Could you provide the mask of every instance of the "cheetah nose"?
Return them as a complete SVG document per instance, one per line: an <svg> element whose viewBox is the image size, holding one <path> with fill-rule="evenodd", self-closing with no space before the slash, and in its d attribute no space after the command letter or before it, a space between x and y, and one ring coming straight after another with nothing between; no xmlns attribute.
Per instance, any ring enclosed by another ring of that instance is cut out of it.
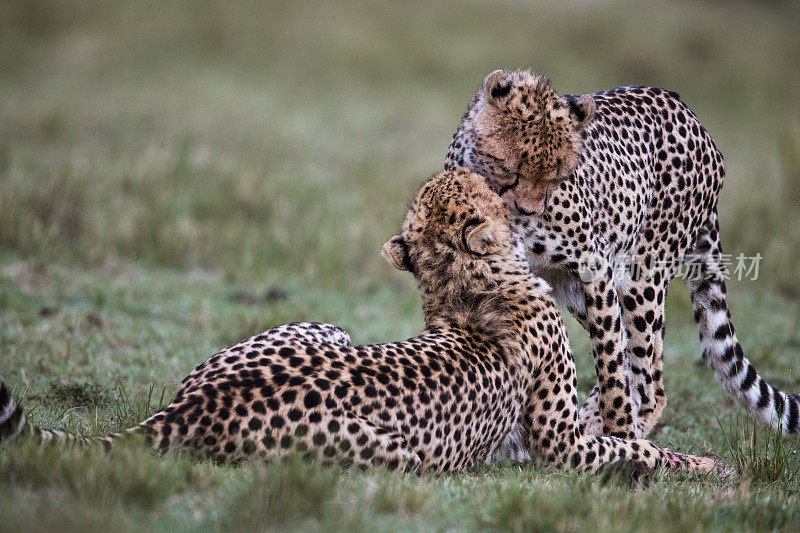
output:
<svg viewBox="0 0 800 533"><path fill-rule="evenodd" d="M539 215L541 212L540 206L536 206L536 209L530 209L529 206L523 206L517 198L513 191L506 191L501 197L511 210L517 214L528 216Z"/></svg>
<svg viewBox="0 0 800 533"><path fill-rule="evenodd" d="M514 207L519 214L521 214L525 216L531 216L541 214L541 212L533 211L528 211L519 206L519 205L515 200L514 205Z"/></svg>
<svg viewBox="0 0 800 533"><path fill-rule="evenodd" d="M546 190L543 198L536 200L525 202L520 202L514 195L507 199L504 194L503 198L509 206L519 214L526 216L539 216L543 214L547 207L549 198L549 190Z"/></svg>
<svg viewBox="0 0 800 533"><path fill-rule="evenodd" d="M513 190L501 191L500 195L501 199L510 207L516 208L516 204L517 204L515 196Z"/></svg>

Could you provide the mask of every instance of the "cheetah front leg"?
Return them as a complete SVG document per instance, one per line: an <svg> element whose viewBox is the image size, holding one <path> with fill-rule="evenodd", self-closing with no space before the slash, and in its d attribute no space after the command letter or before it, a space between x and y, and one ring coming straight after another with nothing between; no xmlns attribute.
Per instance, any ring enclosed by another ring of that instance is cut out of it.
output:
<svg viewBox="0 0 800 533"><path fill-rule="evenodd" d="M665 313L666 283L656 283L652 280L642 279L638 281L629 281L617 292L622 306L622 317L628 336L627 351L629 355L631 372L631 391L637 412L635 420L635 438L644 438L652 429L659 419L667 402L663 379L663 345Z"/></svg>
<svg viewBox="0 0 800 533"><path fill-rule="evenodd" d="M557 302L565 308L579 323L587 333L592 331L591 324L588 319L579 275L571 273L566 276L561 271L544 270L539 273L551 286L553 290L553 295ZM603 436L603 419L600 413L599 401L600 397L600 387L596 383L579 412L579 425L585 434Z"/></svg>
<svg viewBox="0 0 800 533"><path fill-rule="evenodd" d="M666 285L643 280L637 282L629 280L617 293L622 321L625 327L626 339L624 359L630 365L629 386L634 413L634 438L644 438L657 422L666 404L662 373L663 363L664 303L666 295ZM572 294L580 289L577 277L573 285L559 278L553 281L554 296L583 327L588 332L592 332L593 323L589 321L583 302L576 302ZM579 424L587 435L604 435L604 423L600 408L601 388L596 383L579 413Z"/></svg>
<svg viewBox="0 0 800 533"><path fill-rule="evenodd" d="M604 423L600 411L599 403L600 395L600 388L598 384L595 384L578 414L579 424L585 434L601 436L604 434L603 429Z"/></svg>
<svg viewBox="0 0 800 533"><path fill-rule="evenodd" d="M714 474L724 476L730 474L730 469L723 463L713 458L680 453L662 448L647 440L626 440L613 437L603 437L583 435L576 439L574 446L567 446L563 455L559 458L562 464L579 471L595 472L602 466L619 461L630 461L653 470L661 468L668 470L680 470Z"/></svg>
<svg viewBox="0 0 800 533"><path fill-rule="evenodd" d="M586 321L591 339L594 360L598 383L596 389L582 409L580 415L586 429L594 434L600 429L600 434L626 438L634 438L634 407L630 391L629 366L626 350L626 333L622 327L621 312L614 284L612 268L608 267L604 273L600 273L581 285L585 305ZM593 421L598 413L602 422L602 427Z"/></svg>
<svg viewBox="0 0 800 533"><path fill-rule="evenodd" d="M682 454L661 448L646 440L626 440L614 437L586 435L578 424L575 366L571 355L567 350L559 355L554 354L546 356L541 362L541 371L532 384L528 403L524 409L522 418L525 443L531 455L553 465L561 465L580 471L594 472L602 466L622 460L637 463L649 469L665 468L672 470L688 470L708 473L727 474L728 470L724 464L712 458ZM548 391L545 395L538 394L541 390ZM555 390L559 390L557 394L551 394Z"/></svg>

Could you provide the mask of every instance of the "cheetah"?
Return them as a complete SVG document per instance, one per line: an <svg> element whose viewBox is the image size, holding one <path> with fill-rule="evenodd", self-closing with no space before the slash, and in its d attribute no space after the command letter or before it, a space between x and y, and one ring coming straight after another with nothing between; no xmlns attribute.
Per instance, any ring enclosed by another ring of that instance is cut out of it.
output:
<svg viewBox="0 0 800 533"><path fill-rule="evenodd" d="M513 211L513 233L525 242L527 256L534 272L551 283L556 298L589 332L598 381L581 410L581 420L588 433L642 439L652 430L666 404L663 377L664 306L668 284L688 257L696 266L689 283L704 358L723 387L762 423L785 432L800 432L800 396L780 391L762 379L744 355L728 312L716 202L725 176L722 156L694 113L673 92L653 87L621 87L592 94L559 96L546 78L523 71L496 71L490 74L471 100L453 139L445 160L445 170L464 166L485 176Z"/></svg>
<svg viewBox="0 0 800 533"><path fill-rule="evenodd" d="M482 176L465 169L443 173L423 186L407 216L402 231L383 246L383 255L398 269L411 271L421 291L426 328L420 335L403 342L352 347L348 334L332 325L292 324L276 327L220 352L193 370L183 381L172 403L131 431L143 433L159 451L178 444L211 459L237 462L252 457L281 457L294 452L307 460L410 471L451 472L495 459L504 449L523 461L535 457L549 463L590 472L607 463L625 460L649 469L658 467L724 473L725 466L713 459L670 452L649 442L585 435L579 425L574 365L564 329L546 283L531 275L521 249L512 236L508 209ZM3 386L0 390L0 435L28 431L43 440L90 441L82 437L31 426ZM119 434L98 439L110 447Z"/></svg>

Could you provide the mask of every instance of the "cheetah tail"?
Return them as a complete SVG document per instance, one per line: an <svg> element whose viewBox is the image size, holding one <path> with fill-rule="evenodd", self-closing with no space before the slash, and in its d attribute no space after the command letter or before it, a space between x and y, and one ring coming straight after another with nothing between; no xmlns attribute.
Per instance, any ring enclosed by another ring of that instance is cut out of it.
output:
<svg viewBox="0 0 800 533"><path fill-rule="evenodd" d="M23 432L26 426L26 419L22 409L13 399L4 382L0 378L0 442L10 439Z"/></svg>
<svg viewBox="0 0 800 533"><path fill-rule="evenodd" d="M784 433L800 433L800 395L787 393L767 383L745 356L737 338L726 300L726 287L723 276L724 266L721 260L721 250L717 220L714 216L707 227L703 229L697 239L695 250L700 267L700 275L690 280L695 319L698 325L704 361L712 367L716 378L729 393L735 399L761 423Z"/></svg>
<svg viewBox="0 0 800 533"><path fill-rule="evenodd" d="M100 437L88 437L64 431L42 429L27 420L22 407L15 402L4 382L0 378L0 443L17 437L26 435L33 436L42 444L54 443L69 445L78 445L101 444L105 449L109 449L115 441L122 435L147 433L144 423L125 431Z"/></svg>

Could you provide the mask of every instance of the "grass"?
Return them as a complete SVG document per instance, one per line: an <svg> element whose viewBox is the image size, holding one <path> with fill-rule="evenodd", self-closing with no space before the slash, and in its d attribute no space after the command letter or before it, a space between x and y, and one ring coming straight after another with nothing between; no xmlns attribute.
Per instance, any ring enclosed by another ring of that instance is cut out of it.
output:
<svg viewBox="0 0 800 533"><path fill-rule="evenodd" d="M409 337L423 326L412 277L395 271L378 256L381 244L397 231L408 200L422 182L439 169L457 121L481 78L495 68L529 67L550 75L561 92L584 92L624 84L662 85L678 91L711 132L725 157L728 174L719 209L726 252L764 255L758 281L730 282L730 307L747 355L766 378L796 393L800 311L797 269L800 253L800 45L797 34L800 12L792 2L595 2L279 3L40 1L7 0L0 5L0 355L0 372L38 425L98 435L131 425L171 396L182 377L216 350L279 323L308 319L337 323L361 343ZM686 283L677 280L669 294L665 377L669 403L652 436L657 443L683 451L718 454L738 471L726 480L663 475L636 489L590 477L528 465L494 465L451 476L407 476L334 470L296 463L226 467L194 461L180 454L160 458L130 444L110 453L40 450L20 442L0 447L0 515L7 530L142 530L631 530L797 530L800 526L798 439L756 430L697 361L699 350ZM582 391L594 383L587 336L568 319Z"/></svg>
<svg viewBox="0 0 800 533"><path fill-rule="evenodd" d="M782 431L769 431L759 427L753 420L739 413L729 416L730 420L727 424L720 421L720 428L726 440L727 452L731 464L746 482L766 484L783 484L787 486L797 486L800 482L800 461L797 457L797 448L792 446Z"/></svg>

